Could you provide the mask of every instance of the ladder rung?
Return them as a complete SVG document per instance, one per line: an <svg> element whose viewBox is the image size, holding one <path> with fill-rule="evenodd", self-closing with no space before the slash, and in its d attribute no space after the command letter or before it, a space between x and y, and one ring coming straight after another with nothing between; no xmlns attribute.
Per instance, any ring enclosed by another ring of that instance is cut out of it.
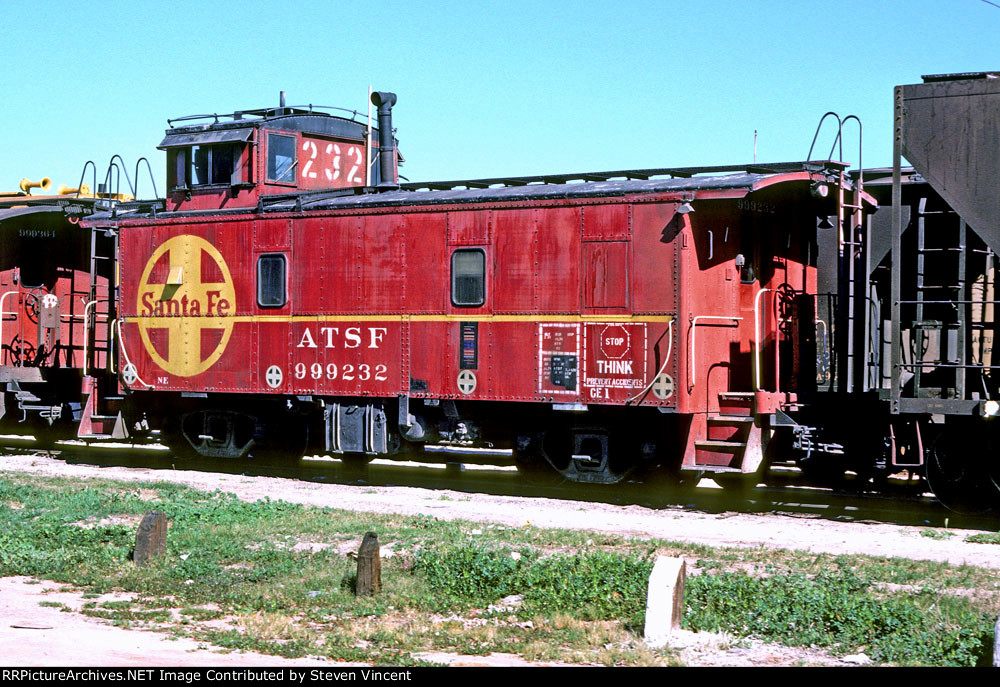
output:
<svg viewBox="0 0 1000 687"><path fill-rule="evenodd" d="M756 420L753 416L747 415L726 415L721 414L712 416L711 414L708 418L708 422L717 423L752 423Z"/></svg>
<svg viewBox="0 0 1000 687"><path fill-rule="evenodd" d="M726 466L708 465L697 465L694 469L701 472L714 473L728 473L743 474L741 468L734 468Z"/></svg>
<svg viewBox="0 0 1000 687"><path fill-rule="evenodd" d="M726 451L740 450L746 448L747 444L743 442L738 442L715 440L705 440L703 441L695 441L695 445L696 449Z"/></svg>

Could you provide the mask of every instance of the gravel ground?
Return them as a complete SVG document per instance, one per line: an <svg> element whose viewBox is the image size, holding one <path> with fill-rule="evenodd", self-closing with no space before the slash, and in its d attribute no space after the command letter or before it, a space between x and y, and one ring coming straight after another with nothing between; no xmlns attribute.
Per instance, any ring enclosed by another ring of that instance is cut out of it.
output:
<svg viewBox="0 0 1000 687"><path fill-rule="evenodd" d="M936 540L919 535L923 527L864 522L844 522L818 517L801 518L769 513L713 513L549 499L462 493L412 487L329 484L274 477L255 477L188 471L72 464L46 456L0 455L0 471L86 479L97 478L137 481L166 480L205 490L222 489L250 501L266 497L298 503L376 513L428 514L441 519L462 519L486 523L606 531L638 537L652 537L718 546L775 547L839 554L869 554L930 560L1000 569L1000 546L964 542L967 532L951 527L956 536ZM223 655L165 640L153 633L131 632L103 625L91 619L36 605L41 588L55 588L55 584L31 585L21 578L6 578L0 586L0 646L5 646L3 663L15 660L21 665L229 665L276 665L284 660L247 654ZM793 665L802 661L814 664L850 664L815 652L742 642L735 646L724 637L677 635L676 646L685 647L681 658L692 665ZM520 665L519 659L442 657L435 659L465 665ZM46 625L48 629L14 628L18 625ZM126 639L106 637L111 632Z"/></svg>

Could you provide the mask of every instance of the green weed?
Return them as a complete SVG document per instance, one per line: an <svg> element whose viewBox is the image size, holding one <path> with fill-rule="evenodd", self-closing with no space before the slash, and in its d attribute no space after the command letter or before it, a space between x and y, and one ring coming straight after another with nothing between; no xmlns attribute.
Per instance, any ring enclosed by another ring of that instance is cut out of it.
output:
<svg viewBox="0 0 1000 687"><path fill-rule="evenodd" d="M701 575L691 579L687 587L686 626L694 631L721 631L794 645L826 647L840 653L850 653L863 649L876 662L912 665L974 665L985 655L988 644L992 642L992 621L990 616L955 600L948 614L935 604L938 595L929 589L916 597L901 595L887 597L873 593L870 582L850 569L840 569L822 573L811 578L799 573L760 577L728 572Z"/></svg>
<svg viewBox="0 0 1000 687"><path fill-rule="evenodd" d="M954 533L946 530L930 529L920 530L920 536L940 540L947 539L955 535Z"/></svg>

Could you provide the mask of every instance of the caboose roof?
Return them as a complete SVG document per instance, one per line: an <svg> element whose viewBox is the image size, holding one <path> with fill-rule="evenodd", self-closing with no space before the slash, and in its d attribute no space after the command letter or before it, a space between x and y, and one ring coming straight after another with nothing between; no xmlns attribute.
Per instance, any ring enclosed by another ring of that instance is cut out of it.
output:
<svg viewBox="0 0 1000 687"><path fill-rule="evenodd" d="M738 198L748 193L781 183L829 180L847 166L843 163L834 161L755 164L741 166L655 169L494 179L412 183L403 184L398 189L378 191L371 188L360 188L297 192L260 198L256 211L268 213L379 208L482 203L677 194L677 199ZM254 208L239 208L163 213L162 208L155 213L159 217L172 217L245 214ZM119 203L116 212L108 216L122 219L143 217L151 209L148 202ZM867 202L874 204L874 199L865 193ZM740 173L725 173L733 170L744 170Z"/></svg>
<svg viewBox="0 0 1000 687"><path fill-rule="evenodd" d="M289 107L242 111L230 114L217 114L195 115L168 120L170 128L165 132L165 136L157 148L162 149L192 145L206 145L231 142L244 142L250 139L255 128L283 131L299 131L327 136L362 140L368 123L356 119L361 113L340 108L309 106L309 108ZM351 118L332 115L319 109L339 110L352 114ZM206 123L193 123L203 119L212 119ZM175 128L175 123L184 123Z"/></svg>
<svg viewBox="0 0 1000 687"><path fill-rule="evenodd" d="M608 197L639 194L718 192L748 193L777 183L808 180L819 174L843 167L841 163L803 163L799 162L712 168L680 168L588 173L578 174L446 182L410 183L401 186L399 190L365 194L331 192L271 198L265 201L263 209L271 212L444 204ZM744 172L732 174L710 172L737 170ZM669 178L650 178L658 175L675 175ZM629 176L633 178L614 179L613 176Z"/></svg>

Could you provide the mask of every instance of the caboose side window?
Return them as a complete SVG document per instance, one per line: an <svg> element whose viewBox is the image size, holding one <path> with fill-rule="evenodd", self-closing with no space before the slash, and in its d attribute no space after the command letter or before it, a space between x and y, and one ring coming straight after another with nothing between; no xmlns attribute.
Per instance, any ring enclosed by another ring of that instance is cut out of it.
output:
<svg viewBox="0 0 1000 687"><path fill-rule="evenodd" d="M234 181L234 163L239 162L238 147L230 145L214 145L212 146L192 146L190 150L190 158L191 162L190 171L191 185L229 184Z"/></svg>
<svg viewBox="0 0 1000 687"><path fill-rule="evenodd" d="M485 303L485 252L481 249L458 249L452 255L451 295L453 304L457 306L468 306L472 307L481 306Z"/></svg>
<svg viewBox="0 0 1000 687"><path fill-rule="evenodd" d="M267 254L259 256L257 266L257 300L260 307L276 308L284 306L286 302L286 257L282 254Z"/></svg>
<svg viewBox="0 0 1000 687"><path fill-rule="evenodd" d="M212 149L211 172L211 183L231 183L233 177L234 165L234 146L225 145L227 146L214 146Z"/></svg>
<svg viewBox="0 0 1000 687"><path fill-rule="evenodd" d="M210 148L203 146L193 146L191 149L191 185L204 185L209 183L209 166Z"/></svg>
<svg viewBox="0 0 1000 687"><path fill-rule="evenodd" d="M292 184L296 182L295 166L295 136L269 133L267 137L268 158L267 167L267 181Z"/></svg>

